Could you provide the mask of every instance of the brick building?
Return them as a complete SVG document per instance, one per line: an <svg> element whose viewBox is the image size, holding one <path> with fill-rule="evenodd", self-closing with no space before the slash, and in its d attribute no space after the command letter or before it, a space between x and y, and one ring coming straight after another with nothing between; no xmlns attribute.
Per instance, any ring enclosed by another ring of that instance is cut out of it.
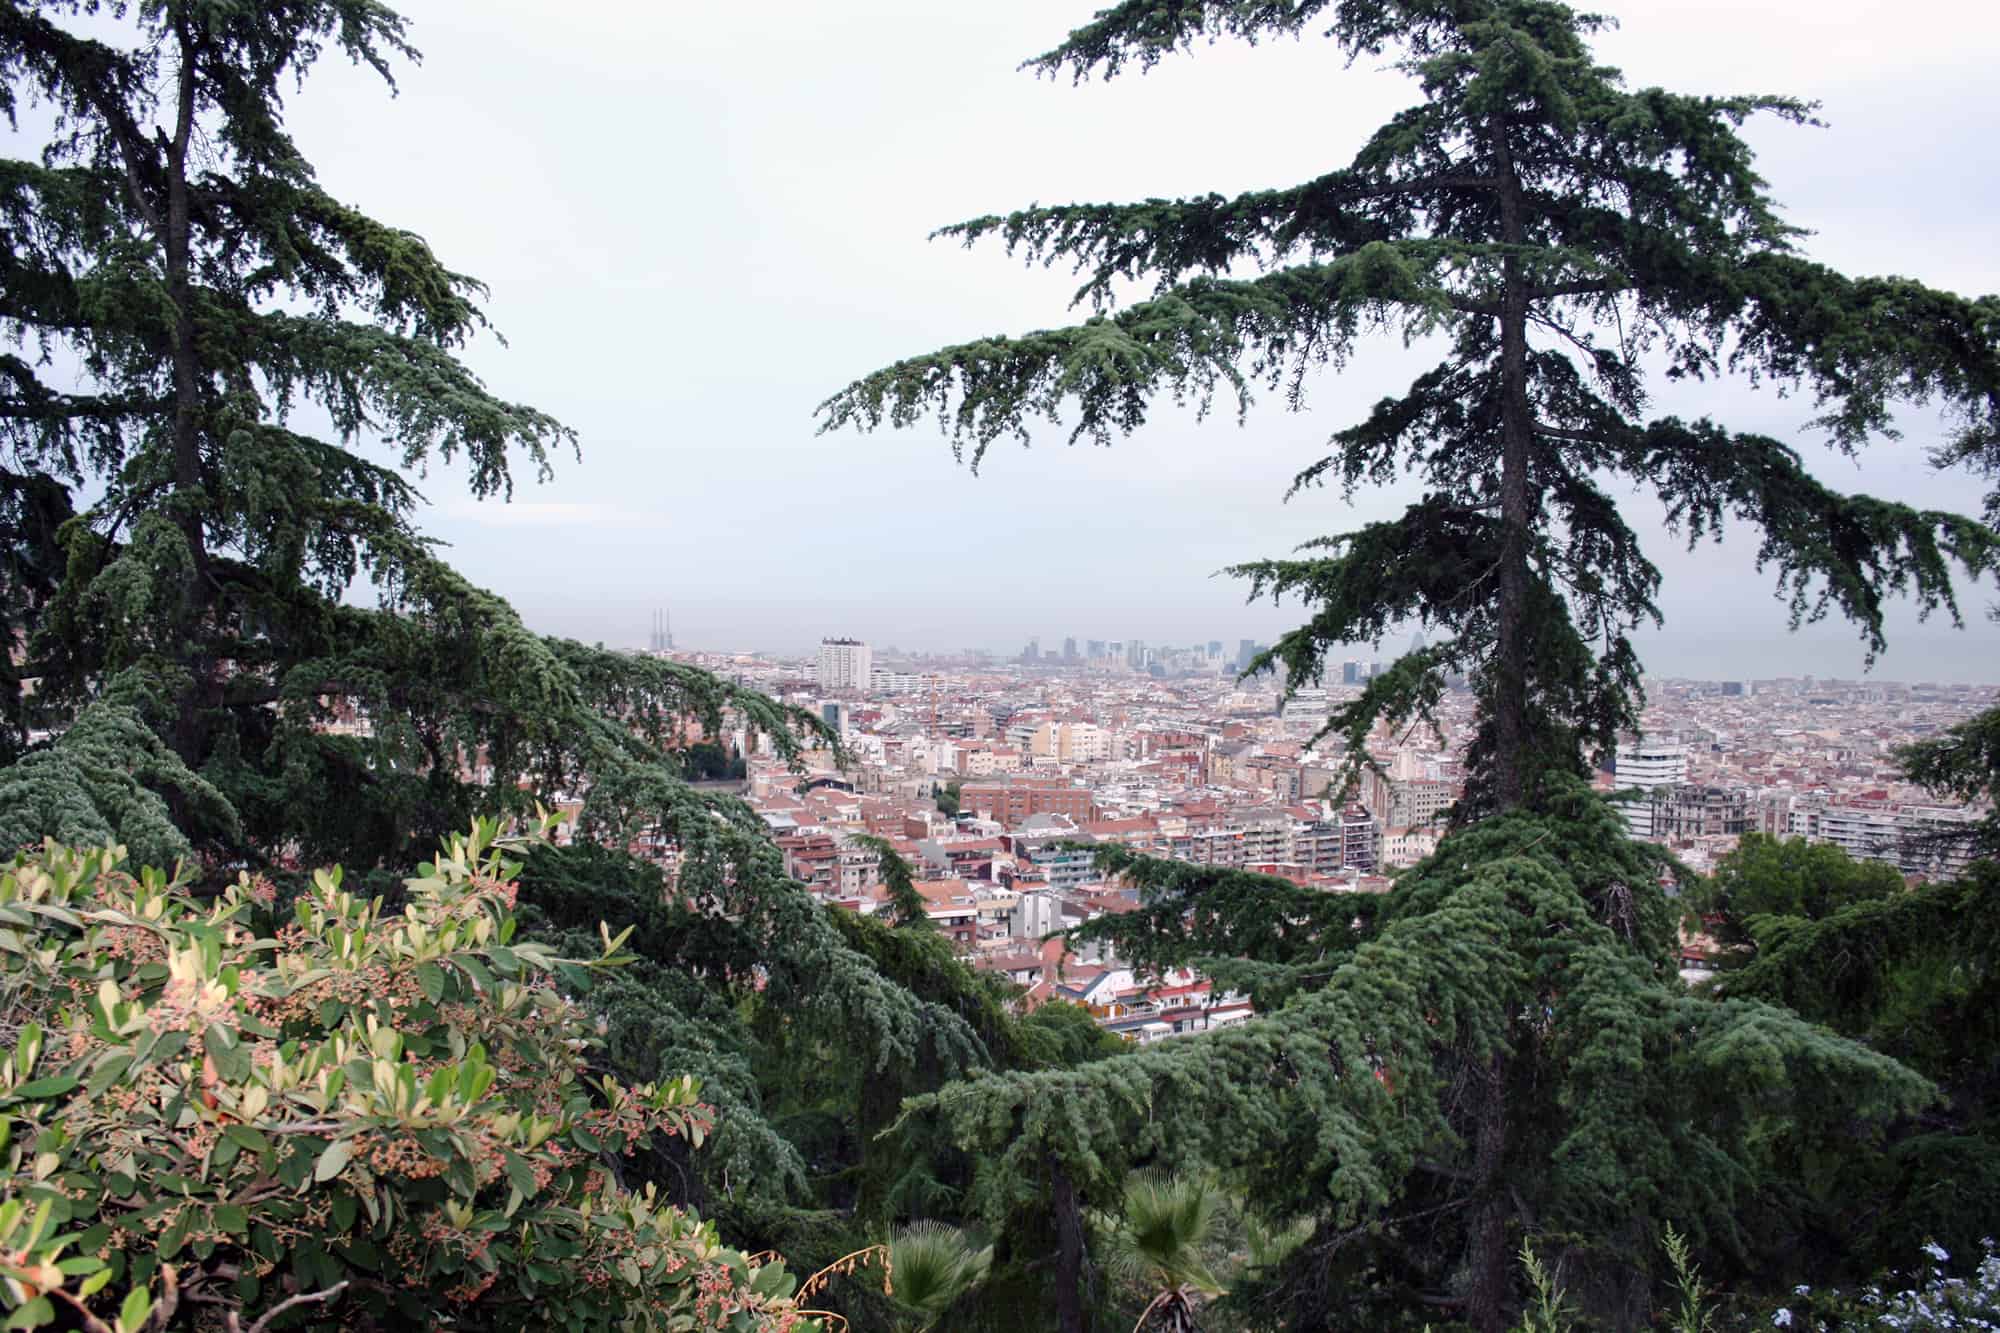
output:
<svg viewBox="0 0 2000 1333"><path fill-rule="evenodd" d="M1091 791L1054 778L1013 778L993 781L968 782L962 785L959 795L960 809L996 821L1011 830L1036 814L1061 814L1081 825L1094 820L1097 814Z"/></svg>

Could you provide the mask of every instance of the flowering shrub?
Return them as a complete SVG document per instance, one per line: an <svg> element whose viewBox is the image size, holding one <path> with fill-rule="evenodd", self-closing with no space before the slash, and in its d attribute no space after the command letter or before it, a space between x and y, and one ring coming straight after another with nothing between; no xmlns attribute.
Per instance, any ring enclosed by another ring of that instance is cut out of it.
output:
<svg viewBox="0 0 2000 1333"><path fill-rule="evenodd" d="M2000 1332L2000 1256L1991 1237L1981 1241L1981 1257L1970 1278L1953 1277L1944 1266L1951 1258L1944 1248L1932 1242L1923 1247L1931 1262L1926 1273L1910 1277L1911 1286L1888 1291L1878 1284L1857 1295L1842 1292L1820 1293L1803 1286L1794 1291L1795 1302L1773 1314L1772 1325L1799 1333L1817 1333L1827 1329L1856 1330L1862 1333L1929 1333L1933 1330L1980 1330L1984 1333Z"/></svg>
<svg viewBox="0 0 2000 1333"><path fill-rule="evenodd" d="M782 1263L758 1264L720 1245L710 1224L620 1181L620 1158L658 1132L700 1143L710 1123L691 1079L635 1088L587 1075L595 1025L553 985L555 976L619 964L621 939L604 938L600 958L565 961L515 937L512 848L489 822L416 870L400 916L342 890L339 870L323 871L280 923L268 883L248 876L209 901L157 870L125 871L122 849L78 851L50 843L0 873L0 1293L12 1329L56 1323L108 1333L139 1333L190 1316L199 1328L334 1327L806 1330Z"/></svg>

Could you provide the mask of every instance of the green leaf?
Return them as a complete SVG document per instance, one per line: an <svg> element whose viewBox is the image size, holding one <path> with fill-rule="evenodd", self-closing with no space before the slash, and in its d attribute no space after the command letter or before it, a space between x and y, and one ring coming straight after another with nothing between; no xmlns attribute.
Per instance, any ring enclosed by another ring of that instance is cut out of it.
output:
<svg viewBox="0 0 2000 1333"><path fill-rule="evenodd" d="M22 1306L11 1315L4 1326L9 1329L30 1329L37 1328L54 1321L56 1312L47 1297L38 1296Z"/></svg>
<svg viewBox="0 0 2000 1333"><path fill-rule="evenodd" d="M351 1230L358 1214L358 1205L354 1196L345 1192L332 1196L330 1203L330 1212L336 1230L343 1232Z"/></svg>
<svg viewBox="0 0 2000 1333"><path fill-rule="evenodd" d="M230 1124L223 1128L223 1134L242 1148L261 1156L270 1151L270 1141L262 1132L251 1126L239 1124Z"/></svg>
<svg viewBox="0 0 2000 1333"><path fill-rule="evenodd" d="M79 1086L79 1081L73 1076L61 1075L34 1080L17 1086L10 1095L15 1099L25 1101L47 1100L67 1093Z"/></svg>
<svg viewBox="0 0 2000 1333"><path fill-rule="evenodd" d="M251 1076L253 1062L249 1052L240 1042L236 1033L220 1023L211 1024L204 1035L204 1049L210 1061L214 1064L218 1077L230 1085L241 1085Z"/></svg>
<svg viewBox="0 0 2000 1333"><path fill-rule="evenodd" d="M313 1172L314 1181L323 1183L338 1176L352 1158L354 1147L352 1140L342 1139L329 1143L318 1159Z"/></svg>
<svg viewBox="0 0 2000 1333"><path fill-rule="evenodd" d="M149 1293L142 1287L134 1287L126 1296L120 1307L119 1324L124 1333L137 1333L146 1322L151 1312L152 1302Z"/></svg>
<svg viewBox="0 0 2000 1333"><path fill-rule="evenodd" d="M434 961L425 961L418 964L415 970L416 978L422 992L431 1003L436 1003L442 999L446 988L446 976L442 968Z"/></svg>

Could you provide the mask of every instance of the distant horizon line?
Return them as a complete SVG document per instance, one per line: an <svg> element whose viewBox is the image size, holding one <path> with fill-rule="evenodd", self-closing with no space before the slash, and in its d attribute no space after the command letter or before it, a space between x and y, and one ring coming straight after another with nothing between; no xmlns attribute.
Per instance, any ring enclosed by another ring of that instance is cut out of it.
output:
<svg viewBox="0 0 2000 1333"><path fill-rule="evenodd" d="M1768 682L1804 682L1832 686L1895 685L1910 687L1941 686L1968 689L2000 689L2000 680L1908 679L1869 675L1827 675L1793 671L1771 675L1731 674L1708 676L1647 672L1642 679L1663 684L1712 684ZM898 658L982 659L992 666L1026 666L1019 652L990 648L928 649L904 649L891 645L875 651L888 652L892 647ZM815 649L794 650L763 648L706 648L681 645L671 651L718 656L751 657L811 664ZM1046 668L1083 665L1089 658L1066 659L1041 660L1033 665ZM1339 659L1390 663L1403 654ZM866 640L843 637L835 641L876 647ZM633 647L628 650L644 652L653 650ZM1130 640L1104 640L1108 642L1126 642ZM1196 645L1177 645L1185 649Z"/></svg>

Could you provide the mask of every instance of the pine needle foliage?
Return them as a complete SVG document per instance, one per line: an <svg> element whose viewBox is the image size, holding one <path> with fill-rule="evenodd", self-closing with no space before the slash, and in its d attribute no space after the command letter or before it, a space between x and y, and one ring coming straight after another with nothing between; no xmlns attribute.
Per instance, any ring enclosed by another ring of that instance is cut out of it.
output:
<svg viewBox="0 0 2000 1333"><path fill-rule="evenodd" d="M174 794L187 824L227 834L235 830L237 815L224 796L202 777L188 770L133 706L106 698L91 703L57 739L0 771L0 847L23 847L52 836L74 846L121 844L147 865L170 866L192 859L193 849L164 793Z"/></svg>
<svg viewBox="0 0 2000 1333"><path fill-rule="evenodd" d="M1674 910L1661 890L1658 854L1621 836L1615 815L1581 785L1552 776L1553 810L1493 818L1449 838L1433 858L1397 881L1362 940L1347 949L1348 921L1332 927L1343 946L1279 1008L1241 1026L1142 1049L1072 1070L1013 1073L960 1082L908 1103L906 1116L934 1118L957 1144L983 1160L977 1199L993 1218L1046 1203L1046 1160L1058 1160L1087 1200L1112 1208L1133 1169L1221 1170L1235 1177L1270 1222L1312 1219L1319 1228L1262 1293L1264 1319L1291 1327L1346 1326L1382 1283L1459 1309L1475 1326L1498 1327L1515 1298L1509 1253L1527 1229L1600 1238L1574 1261L1620 1300L1644 1305L1656 1259L1655 1218L1683 1218L1696 1242L1742 1257L1759 1243L1738 1220L1797 1152L1852 1147L1858 1129L1929 1104L1933 1086L1888 1058L1768 1004L1694 996L1674 971Z"/></svg>
<svg viewBox="0 0 2000 1333"><path fill-rule="evenodd" d="M1283 665L1290 687L1318 680L1326 652L1415 620L1434 639L1335 712L1329 727L1359 746L1376 722L1425 714L1448 674L1467 673L1481 702L1464 818L1534 799L1545 772L1577 770L1579 747L1608 746L1633 720L1641 670L1631 633L1658 620L1659 575L1613 497L1621 483L1652 491L1690 544L1740 522L1755 531L1794 625L1836 612L1857 623L1871 656L1883 646L1882 602L1895 594L1958 620L1954 573L1977 578L1996 564L1995 532L1965 516L1838 493L1812 477L1795 445L1710 420L1651 415L1648 376L1702 380L1732 371L1811 397L1818 413L1807 426L1847 453L1893 435L1898 402L1941 403L1954 417L1952 461L2000 473L2000 307L1896 278L1853 278L1808 260L1758 175L1740 127L1754 116L1810 124L1814 107L1784 95L1710 96L1631 88L1592 56L1591 38L1611 21L1544 0L1120 0L1029 65L1041 74L1110 78L1211 40L1325 33L1347 60L1385 57L1415 84L1421 99L1370 135L1348 163L1295 187L1236 195L1037 207L962 222L939 233L970 245L994 238L1031 263L1074 269L1082 322L917 354L854 382L821 405L823 428L905 426L932 415L974 468L995 442L1049 422L1098 445L1143 430L1160 401L1247 411L1260 391L1301 408L1315 372L1343 368L1372 333L1445 349L1444 360L1331 439L1329 454L1299 471L1292 490L1332 484L1346 494L1413 473L1426 493L1401 516L1309 543L1297 556L1239 565L1253 596L1299 597L1312 614L1252 666Z"/></svg>
<svg viewBox="0 0 2000 1333"><path fill-rule="evenodd" d="M9 665L4 715L16 753L31 722L60 731L116 687L148 696L142 719L205 789L143 777L196 848L230 861L341 860L354 867L405 863L476 814L526 814L534 792L591 790L590 827L608 838L675 808L684 824L704 819L681 788L691 722L712 738L725 716L794 754L797 735L823 735L815 720L682 664L603 651L530 633L503 600L460 577L413 527L414 474L446 463L463 469L475 497L504 501L521 470L543 477L576 437L546 412L495 395L458 358L486 327L481 284L446 265L417 232L369 217L327 194L285 124L286 97L322 56L343 56L384 76L415 55L403 18L376 0L179 0L135 6L64 0L8 6L0 16L0 111L32 107L49 128L38 157L0 161L0 227L8 241L0 301L0 439L10 456L0 475L0 621L25 635L26 661ZM30 802L51 812L74 800L53 786ZM372 585L372 606L346 600L356 583Z"/></svg>
<svg viewBox="0 0 2000 1333"><path fill-rule="evenodd" d="M1984 801L1989 807L1984 818L1967 830L1963 837L1954 839L1966 854L1987 859L2000 859L2000 709L1990 709L1950 728L1938 736L1903 747L1896 755L1906 776L1939 796L1965 802ZM1996 608L1992 617L2000 623L2000 608Z"/></svg>
<svg viewBox="0 0 2000 1333"><path fill-rule="evenodd" d="M1260 1008L1268 1008L1316 977L1323 979L1363 938L1381 900L1329 894L1302 887L1281 878L1226 868L1149 858L1114 845L1094 848L1097 870L1137 890L1141 903L1136 911L1102 915L1066 933L1071 944L1106 944L1119 958L1143 972L1159 973L1179 967L1198 966L1226 988L1244 990Z"/></svg>

